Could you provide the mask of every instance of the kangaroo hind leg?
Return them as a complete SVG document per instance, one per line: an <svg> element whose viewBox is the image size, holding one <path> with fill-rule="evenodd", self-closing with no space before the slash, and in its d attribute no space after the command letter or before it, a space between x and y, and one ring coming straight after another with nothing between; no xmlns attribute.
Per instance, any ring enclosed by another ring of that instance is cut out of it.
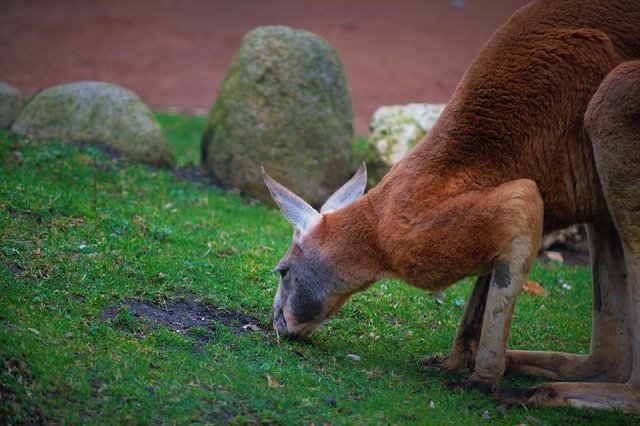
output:
<svg viewBox="0 0 640 426"><path fill-rule="evenodd" d="M631 372L626 383L557 383L543 384L530 389L503 389L498 398L511 403L531 403L543 405L568 405L579 407L613 408L628 412L640 412L640 173L640 61L630 61L619 65L605 78L590 102L585 117L585 124L592 142L596 165L605 198L623 247L630 296L627 301L626 321L629 332L624 348L631 351Z"/></svg>
<svg viewBox="0 0 640 426"><path fill-rule="evenodd" d="M507 353L507 370L533 375L540 375L554 380L592 382L622 382L629 378L631 367L631 353L629 329L630 295L623 247L615 227L610 224L588 225L592 264L593 284L593 309L592 332L590 351L588 355L580 355L556 352L512 350Z"/></svg>

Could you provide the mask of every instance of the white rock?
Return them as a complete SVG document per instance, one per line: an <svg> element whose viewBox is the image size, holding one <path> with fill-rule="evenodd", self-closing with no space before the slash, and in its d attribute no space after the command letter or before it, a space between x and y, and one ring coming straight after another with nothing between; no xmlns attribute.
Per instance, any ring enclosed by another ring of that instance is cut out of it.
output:
<svg viewBox="0 0 640 426"><path fill-rule="evenodd" d="M437 120L446 104L420 104L414 103L406 105L383 106L376 110L371 121L371 134L368 140L370 145L375 146L383 162L390 167L398 161L429 132Z"/></svg>

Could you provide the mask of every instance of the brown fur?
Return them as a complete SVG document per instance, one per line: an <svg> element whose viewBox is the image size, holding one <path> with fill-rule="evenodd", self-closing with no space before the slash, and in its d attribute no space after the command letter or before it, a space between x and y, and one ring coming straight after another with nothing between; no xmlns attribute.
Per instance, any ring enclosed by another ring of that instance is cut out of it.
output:
<svg viewBox="0 0 640 426"><path fill-rule="evenodd" d="M629 336L629 321L640 321L640 284L633 271L633 260L640 261L640 229L629 211L640 211L640 141L639 137L640 81L629 78L640 65L622 66L613 77L606 77L619 65L640 57L640 1L541 0L524 7L497 31L468 70L436 125L418 146L397 163L377 187L348 206L323 216L301 241L308 252L320 253L324 263L330 264L342 282L334 307L327 297L324 316L317 318L314 328L330 313L334 313L350 294L383 277L394 277L430 291L440 290L469 275L492 275L488 291L477 291L466 312L453 350L443 367L453 370L475 363L475 370L465 385L494 391L508 361L518 371L541 373L553 377L575 380L632 376L633 386L622 386L632 407L640 398L634 389L640 386L640 360L629 372L593 372L593 361L574 375L565 365L575 358L554 355L568 362L555 367L546 353L506 353L506 341L515 299L528 272L542 233L577 223L592 223L594 235L609 226L616 234L611 241L602 240L594 259L611 249L622 252L618 231L631 260L629 286L607 281L628 279L604 272L606 265L594 266L594 275L606 280L595 288L598 303L604 306L594 319L593 353L600 357L617 349L619 359L629 359L631 350L640 358L640 335ZM576 391L562 384L559 392L524 400L557 406L555 395ZM621 98L633 115L619 118ZM633 292L634 308L621 301ZM624 342L618 345L610 336L618 331ZM629 144L627 149L605 144L609 141ZM577 388L576 394L589 396L589 389ZM629 137L627 130L636 124L638 132ZM593 392L612 388L594 387Z"/></svg>

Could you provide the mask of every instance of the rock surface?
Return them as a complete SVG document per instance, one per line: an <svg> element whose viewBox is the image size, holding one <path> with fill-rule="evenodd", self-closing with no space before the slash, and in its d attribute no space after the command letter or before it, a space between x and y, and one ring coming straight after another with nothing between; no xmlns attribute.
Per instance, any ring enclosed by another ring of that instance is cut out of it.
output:
<svg viewBox="0 0 640 426"><path fill-rule="evenodd" d="M387 106L381 107L375 111L371 123L371 134L368 142L375 147L380 154L380 158L390 167L397 162L424 137L433 126L444 108L446 104L415 104Z"/></svg>
<svg viewBox="0 0 640 426"><path fill-rule="evenodd" d="M9 129L24 106L25 98L19 90L8 84L0 80L0 129Z"/></svg>
<svg viewBox="0 0 640 426"><path fill-rule="evenodd" d="M361 146L356 145L356 161L364 161L367 165L369 173L369 184L373 187L388 171L397 162L424 137L433 126L444 108L446 104L414 104L386 106L381 107L376 110L371 120L370 127L371 133L369 137Z"/></svg>
<svg viewBox="0 0 640 426"><path fill-rule="evenodd" d="M332 192L349 179L352 162L353 117L351 97L340 60L334 50L320 37L309 32L280 26L258 27L246 35L236 56L228 69L213 107L202 141L203 162L224 185L238 188L250 196L271 203L271 198L261 176L260 166L263 165L270 175L315 206L321 205Z"/></svg>
<svg viewBox="0 0 640 426"><path fill-rule="evenodd" d="M36 138L56 138L95 143L104 143L119 151L128 158L156 166L172 166L174 162L174 155L155 118L146 105L132 92L119 86L107 82L86 81L51 87L37 94L22 111L13 125L12 132Z"/></svg>

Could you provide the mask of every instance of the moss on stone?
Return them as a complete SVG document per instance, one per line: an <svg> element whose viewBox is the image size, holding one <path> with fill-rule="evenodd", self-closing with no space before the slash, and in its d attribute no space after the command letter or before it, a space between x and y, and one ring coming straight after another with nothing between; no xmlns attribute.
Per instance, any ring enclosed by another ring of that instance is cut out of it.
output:
<svg viewBox="0 0 640 426"><path fill-rule="evenodd" d="M23 109L25 102L25 98L19 90L12 86L0 80L0 129L7 129L11 127L19 113Z"/></svg>
<svg viewBox="0 0 640 426"><path fill-rule="evenodd" d="M319 205L336 189L349 178L352 159L351 144L353 137L351 97L339 58L336 53L323 39L309 32L278 26L256 28L246 36L236 56L228 69L213 107L203 138L203 161L223 184L241 189L250 196L264 200L271 200L262 180L259 166L264 165L271 175L315 205Z"/></svg>
<svg viewBox="0 0 640 426"><path fill-rule="evenodd" d="M153 114L135 93L114 84L103 82L79 82L48 88L36 95L23 110L13 125L12 132L40 139L54 138L95 143L104 143L120 151L128 158L156 166L173 166L174 156Z"/></svg>

